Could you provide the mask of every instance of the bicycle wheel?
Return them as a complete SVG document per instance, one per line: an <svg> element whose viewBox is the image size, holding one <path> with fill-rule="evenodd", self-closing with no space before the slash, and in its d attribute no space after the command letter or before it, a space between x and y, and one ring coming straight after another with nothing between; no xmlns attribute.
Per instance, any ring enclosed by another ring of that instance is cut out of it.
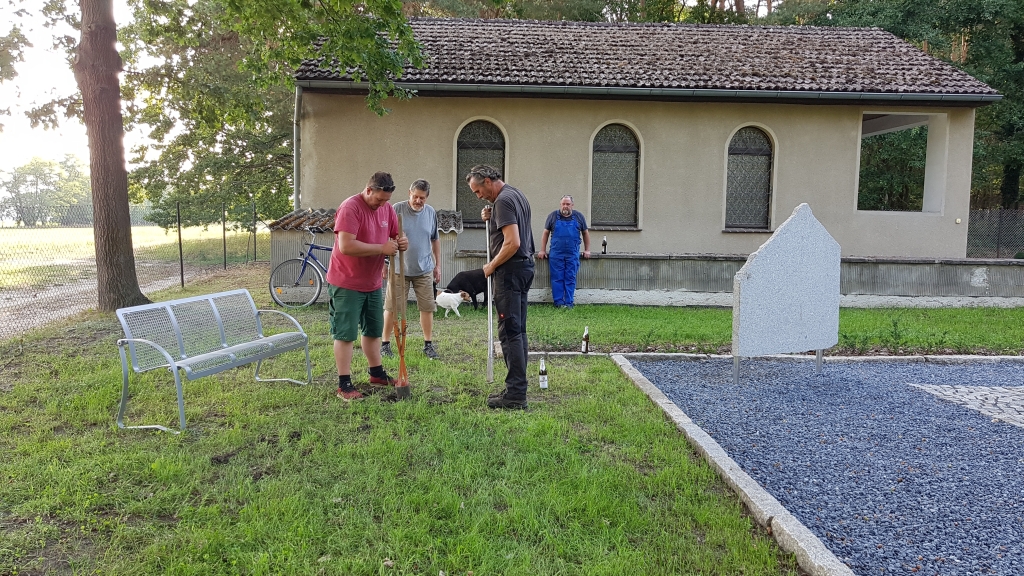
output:
<svg viewBox="0 0 1024 576"><path fill-rule="evenodd" d="M290 308L297 308L307 306L317 301L321 293L324 280L321 271L310 261L298 257L284 261L271 272L269 284L270 293L274 302L283 307Z"/></svg>

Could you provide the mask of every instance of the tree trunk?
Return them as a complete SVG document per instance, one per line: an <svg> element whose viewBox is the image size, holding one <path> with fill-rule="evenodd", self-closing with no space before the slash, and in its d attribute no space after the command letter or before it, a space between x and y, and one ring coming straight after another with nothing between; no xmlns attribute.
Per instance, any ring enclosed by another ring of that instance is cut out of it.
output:
<svg viewBox="0 0 1024 576"><path fill-rule="evenodd" d="M114 20L112 0L80 0L81 13L81 39L73 66L75 77L83 99L83 112L90 152L90 177L93 202L98 308L104 311L149 302L140 290L136 274L131 233L127 177L123 139L124 134L121 110L118 73L122 70L122 62L116 50L116 25Z"/></svg>
<svg viewBox="0 0 1024 576"><path fill-rule="evenodd" d="M735 12L739 15L745 15L745 9L744 0L734 0Z"/></svg>
<svg viewBox="0 0 1024 576"><path fill-rule="evenodd" d="M772 12L772 0L766 0L766 8L767 14L771 14Z"/></svg>

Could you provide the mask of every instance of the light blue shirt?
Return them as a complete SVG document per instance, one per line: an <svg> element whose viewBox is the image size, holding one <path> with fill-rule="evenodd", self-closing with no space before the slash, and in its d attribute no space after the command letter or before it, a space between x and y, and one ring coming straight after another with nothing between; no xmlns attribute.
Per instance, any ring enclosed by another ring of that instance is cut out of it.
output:
<svg viewBox="0 0 1024 576"><path fill-rule="evenodd" d="M423 209L417 213L407 201L397 203L393 206L397 214L402 217L403 232L409 240L409 246L404 256L405 276L422 276L433 272L435 265L431 242L439 239L436 212L429 204L425 204Z"/></svg>

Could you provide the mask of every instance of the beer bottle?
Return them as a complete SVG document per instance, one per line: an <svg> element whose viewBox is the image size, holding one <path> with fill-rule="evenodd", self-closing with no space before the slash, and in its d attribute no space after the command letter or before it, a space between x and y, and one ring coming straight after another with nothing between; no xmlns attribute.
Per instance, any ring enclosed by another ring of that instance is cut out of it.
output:
<svg viewBox="0 0 1024 576"><path fill-rule="evenodd" d="M548 388L548 379L546 367L544 358L540 358L539 379L539 387L543 390Z"/></svg>
<svg viewBox="0 0 1024 576"><path fill-rule="evenodd" d="M581 346L581 352L585 354L589 352L589 340L590 342L589 333L589 327L585 325L585 329L583 334L583 338Z"/></svg>

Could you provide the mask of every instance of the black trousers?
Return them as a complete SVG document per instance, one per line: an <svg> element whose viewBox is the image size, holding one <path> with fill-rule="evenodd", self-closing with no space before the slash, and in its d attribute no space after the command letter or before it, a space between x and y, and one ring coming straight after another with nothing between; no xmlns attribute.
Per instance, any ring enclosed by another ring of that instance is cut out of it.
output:
<svg viewBox="0 0 1024 576"><path fill-rule="evenodd" d="M498 335L507 369L506 383L506 397L518 400L525 399L528 381L526 371L528 352L528 341L526 331L528 295L534 276L534 265L532 260L508 261L497 268L494 274L494 301L498 316Z"/></svg>

